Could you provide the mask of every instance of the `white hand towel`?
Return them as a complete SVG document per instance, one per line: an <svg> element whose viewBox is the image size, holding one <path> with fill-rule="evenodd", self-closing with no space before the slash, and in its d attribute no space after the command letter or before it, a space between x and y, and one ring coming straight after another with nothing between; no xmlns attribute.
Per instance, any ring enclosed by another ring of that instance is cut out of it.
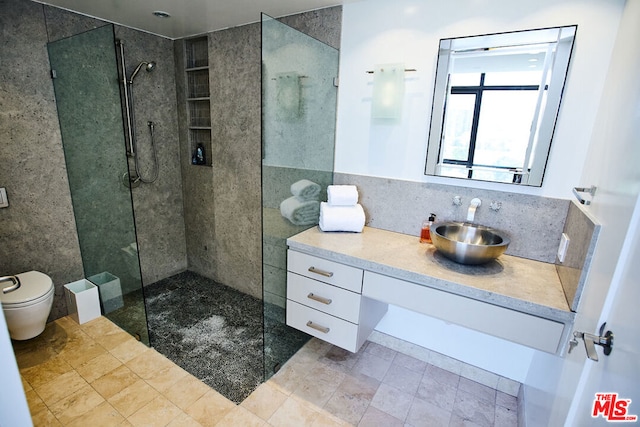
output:
<svg viewBox="0 0 640 427"><path fill-rule="evenodd" d="M284 200L280 205L280 211L282 216L286 218L295 225L313 225L318 223L320 202L316 200L303 201L293 195L292 197Z"/></svg>
<svg viewBox="0 0 640 427"><path fill-rule="evenodd" d="M359 196L357 188L355 185L329 185L327 188L328 203L333 206L352 206L357 204Z"/></svg>
<svg viewBox="0 0 640 427"><path fill-rule="evenodd" d="M352 206L333 206L325 202L320 203L320 211L319 226L322 231L335 231L362 232L365 222L365 214L361 204L356 204Z"/></svg>
<svg viewBox="0 0 640 427"><path fill-rule="evenodd" d="M321 186L316 183L306 179L302 179L292 184L290 188L292 195L297 197L302 200L318 200L321 190Z"/></svg>

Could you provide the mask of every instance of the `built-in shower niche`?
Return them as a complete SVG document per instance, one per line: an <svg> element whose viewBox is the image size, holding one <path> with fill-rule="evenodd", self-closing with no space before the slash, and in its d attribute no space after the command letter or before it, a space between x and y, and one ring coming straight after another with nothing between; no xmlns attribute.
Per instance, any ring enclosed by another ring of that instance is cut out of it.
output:
<svg viewBox="0 0 640 427"><path fill-rule="evenodd" d="M208 36L185 40L185 67L187 112L188 116L189 142L192 165L207 166L212 166L212 138L209 75L208 46Z"/></svg>

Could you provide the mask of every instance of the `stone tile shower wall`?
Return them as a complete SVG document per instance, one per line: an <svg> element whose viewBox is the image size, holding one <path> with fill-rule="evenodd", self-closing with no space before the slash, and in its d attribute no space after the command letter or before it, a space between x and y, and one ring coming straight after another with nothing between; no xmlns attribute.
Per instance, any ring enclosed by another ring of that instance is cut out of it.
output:
<svg viewBox="0 0 640 427"><path fill-rule="evenodd" d="M212 127L212 142L211 153L213 168L190 165L190 146L186 138L186 112L183 107L179 108L185 215L187 250L190 269L255 297L262 298L261 169L261 41L259 24L251 24L209 34L209 65ZM339 48L341 6L281 18L283 22ZM177 69L184 70L182 42L178 41L175 48ZM183 90L178 89L178 106L184 105ZM178 86L185 84L178 78Z"/></svg>
<svg viewBox="0 0 640 427"><path fill-rule="evenodd" d="M0 26L3 30L0 46L0 133L0 186L6 187L10 206L0 210L0 275L14 274L30 270L37 270L48 274L55 283L55 295L50 320L67 314L62 285L84 277L63 152L46 44L48 37L42 5L24 0L8 0L0 2Z"/></svg>
<svg viewBox="0 0 640 427"><path fill-rule="evenodd" d="M3 42L0 47L0 79L3 89L0 93L2 143L0 147L0 186L7 187L11 207L0 210L0 248L0 274L11 274L32 269L43 271L52 277L56 287L56 295L50 319L67 315L62 286L84 276L70 196L46 44L52 41L105 25L105 22L25 0L8 0L0 2L0 22L3 29ZM135 67L140 60L155 60L159 65L154 72L148 92L135 98L140 138L147 137L146 120L156 121L161 173L153 188L134 189L134 197L143 279L147 284L186 268L177 128L172 42L162 38L116 26L116 35L126 41L128 68Z"/></svg>

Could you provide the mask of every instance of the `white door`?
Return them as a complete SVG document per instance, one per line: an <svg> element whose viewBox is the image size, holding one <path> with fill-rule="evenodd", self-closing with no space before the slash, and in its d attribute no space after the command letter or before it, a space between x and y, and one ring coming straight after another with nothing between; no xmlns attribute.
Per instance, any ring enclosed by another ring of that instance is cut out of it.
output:
<svg viewBox="0 0 640 427"><path fill-rule="evenodd" d="M596 346L599 362L588 360L583 341L564 359L549 425L584 426L609 424L606 400L597 403L596 418L592 417L596 393L602 393L612 400L615 392L618 399L631 399L626 415L640 415L640 287L640 200L640 80L640 52L637 48L637 42L640 38L640 1L627 1L621 22L597 119L581 185L587 187L595 185L597 189L591 205L586 208L602 225L597 246L575 321L574 330L595 334L603 322L607 321L607 328L615 334L612 355L604 356L602 347ZM622 417L621 409L611 415ZM617 406L626 406L624 401Z"/></svg>
<svg viewBox="0 0 640 427"><path fill-rule="evenodd" d="M607 323L605 327L614 333L613 349L609 356L604 356L599 349L599 362L589 361L585 363L578 388L567 421L569 425L582 426L612 422L638 421L640 413L640 312L638 305L640 298L640 198L638 198L630 227L622 249L621 255L600 320Z"/></svg>

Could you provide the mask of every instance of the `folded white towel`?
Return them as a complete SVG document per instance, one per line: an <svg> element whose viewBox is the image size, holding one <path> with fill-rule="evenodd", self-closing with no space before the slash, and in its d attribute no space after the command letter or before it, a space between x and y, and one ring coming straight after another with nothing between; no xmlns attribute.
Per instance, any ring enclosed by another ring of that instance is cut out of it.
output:
<svg viewBox="0 0 640 427"><path fill-rule="evenodd" d="M316 183L306 179L302 179L292 184L290 188L292 195L296 196L302 200L318 200L321 190L321 186Z"/></svg>
<svg viewBox="0 0 640 427"><path fill-rule="evenodd" d="M359 196L357 188L355 185L329 185L327 188L328 203L333 206L352 206L357 204Z"/></svg>
<svg viewBox="0 0 640 427"><path fill-rule="evenodd" d="M322 231L337 231L362 232L365 222L365 214L361 204L356 204L352 206L333 206L325 202L320 203L320 211L319 226Z"/></svg>
<svg viewBox="0 0 640 427"><path fill-rule="evenodd" d="M294 196L289 198L280 203L280 211L282 216L286 218L295 225L313 225L318 223L320 202L316 200L302 200Z"/></svg>

